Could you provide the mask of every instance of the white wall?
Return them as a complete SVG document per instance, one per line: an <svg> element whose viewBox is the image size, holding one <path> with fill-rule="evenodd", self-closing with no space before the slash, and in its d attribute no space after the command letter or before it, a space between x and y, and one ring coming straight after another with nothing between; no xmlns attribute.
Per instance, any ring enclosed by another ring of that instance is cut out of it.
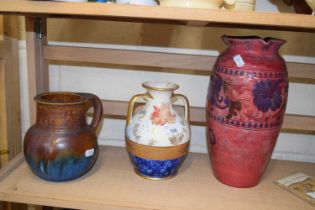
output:
<svg viewBox="0 0 315 210"><path fill-rule="evenodd" d="M50 90L55 91L81 91L94 93L103 99L128 101L131 96L145 91L141 86L142 81L155 80L165 80L177 83L181 86L177 92L185 95L189 98L191 106L198 106L203 107L206 103L206 96L209 79L207 76L166 73L161 73L145 71L138 71L119 69L98 68L60 65L50 65ZM315 136L281 133L272 158L302 161L315 162ZM289 100L288 102L287 113L309 115L315 116L315 85L290 83ZM99 138L99 144L109 145L124 146L124 130L125 122L121 120L105 119ZM21 41L20 46L21 86L22 114L22 129L24 133L29 127L27 80L26 57L25 43ZM103 44L92 44L72 43L70 45L118 48L141 49L155 51L162 51L191 54L196 54L217 55L219 51L181 49L175 48L149 47ZM207 153L206 142L205 127L192 126L192 142L190 150L193 152ZM299 61L315 63L315 57L308 57L296 55L286 55L285 58L291 61ZM271 4L268 0L257 1L257 9L277 11L277 7ZM69 45L71 43L62 43Z"/></svg>

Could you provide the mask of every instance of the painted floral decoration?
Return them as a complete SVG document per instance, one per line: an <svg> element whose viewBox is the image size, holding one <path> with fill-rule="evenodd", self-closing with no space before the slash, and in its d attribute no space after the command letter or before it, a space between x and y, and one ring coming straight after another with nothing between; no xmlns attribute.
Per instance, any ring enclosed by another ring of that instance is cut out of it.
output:
<svg viewBox="0 0 315 210"><path fill-rule="evenodd" d="M224 109L228 108L228 113L225 118L232 118L232 117L237 115L237 112L241 110L242 109L242 105L240 101L236 99L237 100L233 100L227 96L231 85L227 82L219 75L215 73L214 72L211 76L211 89L209 93L209 99L211 103L211 105L216 107L220 109Z"/></svg>
<svg viewBox="0 0 315 210"><path fill-rule="evenodd" d="M212 104L213 105L223 109L228 107L230 102L229 99L221 95L220 94L221 90L224 90L226 86L225 82L220 76L216 74L212 74L211 79L211 89L210 100Z"/></svg>
<svg viewBox="0 0 315 210"><path fill-rule="evenodd" d="M151 115L151 120L154 125L163 125L167 123L175 123L176 119L176 115L171 113L170 107L169 104L163 104L159 107L157 106L153 106L154 110Z"/></svg>
<svg viewBox="0 0 315 210"><path fill-rule="evenodd" d="M178 145L182 142L184 138L184 134L182 133L178 133L175 135L173 135L169 137L169 142L170 140L171 145Z"/></svg>
<svg viewBox="0 0 315 210"><path fill-rule="evenodd" d="M258 81L254 86L252 91L254 104L259 110L263 112L267 112L270 108L273 112L274 111L280 107L282 103L283 99L282 100L280 86L281 80L271 80L267 79L267 80Z"/></svg>

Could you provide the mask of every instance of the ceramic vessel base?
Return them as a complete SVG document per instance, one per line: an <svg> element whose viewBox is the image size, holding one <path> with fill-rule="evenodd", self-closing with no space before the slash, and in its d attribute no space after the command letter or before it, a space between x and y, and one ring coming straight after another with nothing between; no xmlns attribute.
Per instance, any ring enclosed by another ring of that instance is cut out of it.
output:
<svg viewBox="0 0 315 210"><path fill-rule="evenodd" d="M161 181L168 180L176 176L177 174L177 172L176 172L173 174L169 176L160 178L161 177L153 177L147 176L143 174L138 170L136 168L133 170L137 173L136 174L143 178L147 180L156 181Z"/></svg>

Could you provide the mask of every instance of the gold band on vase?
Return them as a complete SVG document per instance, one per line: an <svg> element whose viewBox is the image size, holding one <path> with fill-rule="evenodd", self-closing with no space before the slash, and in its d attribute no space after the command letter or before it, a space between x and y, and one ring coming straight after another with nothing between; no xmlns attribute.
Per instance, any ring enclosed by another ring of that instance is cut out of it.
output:
<svg viewBox="0 0 315 210"><path fill-rule="evenodd" d="M136 143L126 138L126 141L127 151L133 155L143 158L153 160L170 160L178 158L183 156L187 154L188 152L190 140L187 143L175 146L169 146L165 147L157 146L150 146Z"/></svg>

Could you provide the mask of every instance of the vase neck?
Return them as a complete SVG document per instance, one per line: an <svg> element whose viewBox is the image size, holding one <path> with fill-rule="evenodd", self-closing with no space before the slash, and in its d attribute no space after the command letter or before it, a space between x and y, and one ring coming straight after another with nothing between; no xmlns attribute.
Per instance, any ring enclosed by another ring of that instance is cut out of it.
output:
<svg viewBox="0 0 315 210"><path fill-rule="evenodd" d="M149 101L153 104L170 103L171 102L171 98L173 94L173 91L168 91L162 90L164 91L156 90L148 90L148 92L152 97L153 98Z"/></svg>
<svg viewBox="0 0 315 210"><path fill-rule="evenodd" d="M142 86L147 89L148 94L151 96L150 104L157 105L161 104L162 103L170 103L173 95L173 92L179 87L177 84L169 82L157 81L150 81L142 83Z"/></svg>
<svg viewBox="0 0 315 210"><path fill-rule="evenodd" d="M252 54L263 54L266 56L270 55L271 56L278 55L280 47L285 43L285 41L280 39L270 38L262 38L253 36L245 37L239 36L241 37L235 36L222 36L223 40L226 45L228 50L231 51L238 51L243 53Z"/></svg>

